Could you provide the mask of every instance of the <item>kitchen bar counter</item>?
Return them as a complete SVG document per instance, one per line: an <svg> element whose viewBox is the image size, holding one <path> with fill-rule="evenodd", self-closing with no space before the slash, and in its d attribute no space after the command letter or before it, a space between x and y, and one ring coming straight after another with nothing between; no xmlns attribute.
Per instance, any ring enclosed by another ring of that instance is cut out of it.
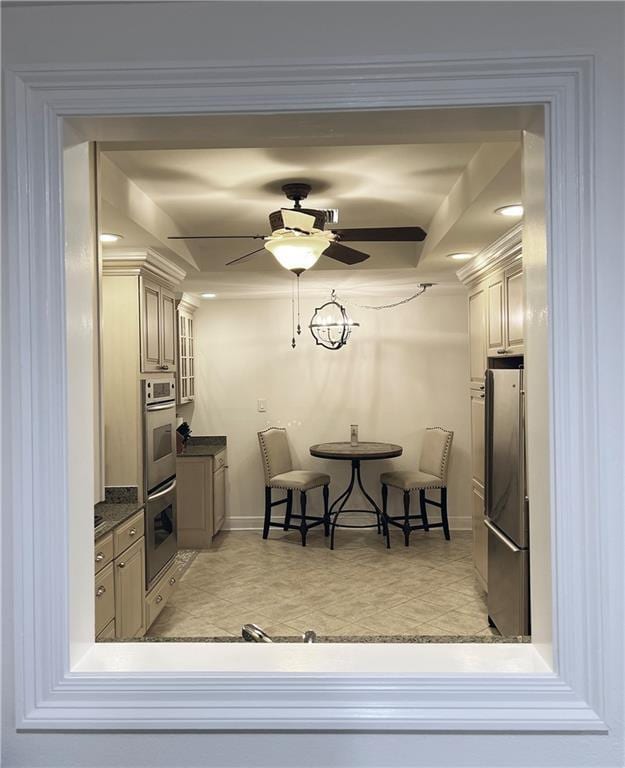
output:
<svg viewBox="0 0 625 768"><path fill-rule="evenodd" d="M177 458L194 457L207 457L214 456L226 449L227 445L227 440L225 436L190 436L182 452L177 454Z"/></svg>
<svg viewBox="0 0 625 768"><path fill-rule="evenodd" d="M94 509L94 513L101 516L103 519L102 523L96 528L94 537L96 541L100 538L131 517L138 511L144 507L143 503L137 501L130 503L108 503L105 501L95 505Z"/></svg>

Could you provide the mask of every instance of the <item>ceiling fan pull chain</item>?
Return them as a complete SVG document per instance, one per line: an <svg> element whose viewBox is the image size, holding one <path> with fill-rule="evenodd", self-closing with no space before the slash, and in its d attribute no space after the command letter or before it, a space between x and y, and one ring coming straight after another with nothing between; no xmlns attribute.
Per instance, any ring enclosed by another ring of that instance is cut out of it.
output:
<svg viewBox="0 0 625 768"><path fill-rule="evenodd" d="M293 349L296 347L295 334L295 287L293 283L292 284L291 312L292 318L292 338L291 345Z"/></svg>
<svg viewBox="0 0 625 768"><path fill-rule="evenodd" d="M297 274L297 334L301 336L300 312L300 276L301 275Z"/></svg>

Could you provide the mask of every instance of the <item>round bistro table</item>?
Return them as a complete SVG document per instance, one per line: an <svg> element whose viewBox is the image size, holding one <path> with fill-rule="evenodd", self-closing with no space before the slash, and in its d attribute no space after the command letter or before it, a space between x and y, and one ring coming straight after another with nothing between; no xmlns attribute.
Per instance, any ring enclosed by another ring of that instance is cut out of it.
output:
<svg viewBox="0 0 625 768"><path fill-rule="evenodd" d="M378 533L383 532L389 546L389 540L388 527L379 507L363 486L360 470L361 461L385 459L400 456L403 451L402 447L394 444L378 442L360 442L354 446L349 442L330 442L310 446L310 452L312 456L326 459L351 461L351 477L348 487L332 504L329 511L331 531L330 547L334 549L335 528L339 527L348 528L377 528ZM338 519L341 514L347 512L371 514L376 515L376 524L357 524L339 523ZM368 509L346 509L345 505L350 498L356 483L372 508Z"/></svg>

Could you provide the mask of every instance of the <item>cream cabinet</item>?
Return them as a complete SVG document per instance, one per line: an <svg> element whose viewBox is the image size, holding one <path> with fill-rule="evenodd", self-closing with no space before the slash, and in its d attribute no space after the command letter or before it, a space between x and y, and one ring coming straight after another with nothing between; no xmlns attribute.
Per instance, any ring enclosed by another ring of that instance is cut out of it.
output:
<svg viewBox="0 0 625 768"><path fill-rule="evenodd" d="M169 566L147 594L145 599L146 621L146 629L151 626L167 603L173 592L176 588L184 568L183 564L179 563L175 561Z"/></svg>
<svg viewBox="0 0 625 768"><path fill-rule="evenodd" d="M488 310L487 314L488 336L488 357L523 354L524 345L523 330L523 274L522 265L520 260L508 268L491 277L488 282Z"/></svg>
<svg viewBox="0 0 625 768"><path fill-rule="evenodd" d="M469 293L469 329L470 351L470 377L471 385L478 385L484 381L484 375L487 364L486 341L486 285L479 285Z"/></svg>
<svg viewBox="0 0 625 768"><path fill-rule="evenodd" d="M471 427L471 462L472 466L471 501L474 573L478 582L485 591L488 587L488 538L485 524L485 372L490 359L522 354L524 349L523 328L524 304L522 254L522 225L517 225L458 271L458 277L468 288L468 316L470 355L470 371L469 400Z"/></svg>
<svg viewBox="0 0 625 768"><path fill-rule="evenodd" d="M142 509L95 542L94 550L95 554L95 632L98 640L110 637L129 638L142 637L146 630L145 615L145 559L144 514Z"/></svg>
<svg viewBox="0 0 625 768"><path fill-rule="evenodd" d="M214 456L180 456L177 460L177 520L178 542L181 547L198 548L209 548L213 538L224 525L226 513L226 493L227 467L226 450Z"/></svg>
<svg viewBox="0 0 625 768"><path fill-rule="evenodd" d="M116 638L131 638L142 637L145 633L145 541L142 537L117 557L114 562L115 615Z"/></svg>
<svg viewBox="0 0 625 768"><path fill-rule="evenodd" d="M197 298L182 293L177 303L178 343L178 390L177 395L179 405L191 402L195 399L196 387L195 365L196 343L195 321L194 315L198 305Z"/></svg>
<svg viewBox="0 0 625 768"><path fill-rule="evenodd" d="M176 287L185 276L184 271L151 249L106 249L102 258L102 327L101 332L104 435L104 486L137 486L139 497L143 496L143 415L141 397L141 379L145 374L166 376L173 375L176 369L177 343Z"/></svg>
<svg viewBox="0 0 625 768"><path fill-rule="evenodd" d="M176 371L176 301L174 293L166 287L146 277L140 277L141 303L140 327L141 347L141 371L145 373L149 372Z"/></svg>

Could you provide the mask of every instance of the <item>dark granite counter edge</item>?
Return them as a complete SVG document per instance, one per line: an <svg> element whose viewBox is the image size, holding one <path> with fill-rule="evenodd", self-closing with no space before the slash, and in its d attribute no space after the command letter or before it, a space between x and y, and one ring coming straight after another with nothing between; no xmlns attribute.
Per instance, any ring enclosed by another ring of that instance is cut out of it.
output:
<svg viewBox="0 0 625 768"><path fill-rule="evenodd" d="M123 523L143 508L144 504L140 502L126 503L112 503L100 502L94 506L94 513L103 517L103 521L94 531L94 540L97 541Z"/></svg>
<svg viewBox="0 0 625 768"><path fill-rule="evenodd" d="M531 638L527 636L511 637L505 637L494 635L452 636L318 636L316 643L395 643L438 644L450 643L465 644L470 643L497 644L531 643ZM242 638L234 636L198 637L152 637L147 636L140 638L116 640L112 639L98 642L166 642L213 643L244 642ZM273 638L275 642L302 642L300 636L281 636Z"/></svg>
<svg viewBox="0 0 625 768"><path fill-rule="evenodd" d="M226 436L191 436L187 441L182 452L177 453L177 458L209 456L214 456L227 448L227 440Z"/></svg>

